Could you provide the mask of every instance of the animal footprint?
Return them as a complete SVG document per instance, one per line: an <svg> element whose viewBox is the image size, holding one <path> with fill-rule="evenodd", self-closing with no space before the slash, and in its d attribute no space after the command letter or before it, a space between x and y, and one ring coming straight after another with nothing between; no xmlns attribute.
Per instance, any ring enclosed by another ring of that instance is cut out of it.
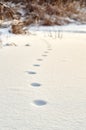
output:
<svg viewBox="0 0 86 130"><path fill-rule="evenodd" d="M41 55L45 57L48 55L43 54L45 55Z"/></svg>
<svg viewBox="0 0 86 130"><path fill-rule="evenodd" d="M38 61L42 61L44 59L37 59Z"/></svg>
<svg viewBox="0 0 86 130"><path fill-rule="evenodd" d="M31 46L29 44L25 44L25 46Z"/></svg>
<svg viewBox="0 0 86 130"><path fill-rule="evenodd" d="M49 49L47 50L51 50L53 49Z"/></svg>
<svg viewBox="0 0 86 130"><path fill-rule="evenodd" d="M33 82L35 83L31 83L31 86L36 87L40 87L42 85L39 83Z"/></svg>
<svg viewBox="0 0 86 130"><path fill-rule="evenodd" d="M35 64L32 66L40 67L40 64Z"/></svg>
<svg viewBox="0 0 86 130"><path fill-rule="evenodd" d="M34 105L38 106L42 106L47 104L47 102L43 100L35 100L33 101Z"/></svg>
<svg viewBox="0 0 86 130"><path fill-rule="evenodd" d="M28 74L36 74L36 72L32 71L27 71Z"/></svg>
<svg viewBox="0 0 86 130"><path fill-rule="evenodd" d="M14 43L6 43L5 46L18 46Z"/></svg>
<svg viewBox="0 0 86 130"><path fill-rule="evenodd" d="M43 52L46 53L48 53L48 51Z"/></svg>

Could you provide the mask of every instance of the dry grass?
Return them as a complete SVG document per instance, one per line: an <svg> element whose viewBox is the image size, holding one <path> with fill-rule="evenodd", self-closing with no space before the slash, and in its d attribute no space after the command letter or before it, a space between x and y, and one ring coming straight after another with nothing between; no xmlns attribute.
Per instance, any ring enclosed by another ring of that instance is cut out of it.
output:
<svg viewBox="0 0 86 130"><path fill-rule="evenodd" d="M34 0L34 2L29 4L27 7L27 12L29 12L28 17L29 18L33 19L32 21L35 21L36 20L36 24L37 23L41 25L49 25L47 26L56 25L62 25L71 23L72 20L68 20L71 19L72 19L79 22L80 21L81 23L84 19L84 22L86 22L85 18L81 18L85 16L84 14L86 13L82 12L81 11L83 7L81 7L80 2L67 2L66 4L62 3L61 2L61 1L56 2L52 4L48 4L45 2L46 3L41 2L41 6L38 2L38 5ZM68 18L69 18L69 19L65 19ZM35 23L35 22L32 22L34 23Z"/></svg>
<svg viewBox="0 0 86 130"><path fill-rule="evenodd" d="M26 32L23 30L24 24L23 22L19 22L17 21L18 22L13 23L11 27L11 32L15 34L24 34Z"/></svg>
<svg viewBox="0 0 86 130"><path fill-rule="evenodd" d="M63 0L53 0L53 2L49 3L45 2L45 0L40 0L37 2L36 0L32 0L32 1L27 2L24 4L17 3L17 0L14 7L12 8L8 8L8 7L3 5L2 3L0 6L0 19L15 19L20 20L23 14L19 13L19 10L23 9L25 12L24 17L23 15L24 20L22 21L22 25L19 23L15 25L12 25L12 32L17 34L22 33L24 33L22 28L25 26L28 26L32 24L36 24L49 26L54 25L62 25L71 23L73 20L77 22L86 23L86 9L84 5L83 7L83 3L82 0L79 1L74 1L72 0L72 2L66 1L65 5L62 1ZM29 0L25 0L27 1ZM81 1L81 3L79 2Z"/></svg>

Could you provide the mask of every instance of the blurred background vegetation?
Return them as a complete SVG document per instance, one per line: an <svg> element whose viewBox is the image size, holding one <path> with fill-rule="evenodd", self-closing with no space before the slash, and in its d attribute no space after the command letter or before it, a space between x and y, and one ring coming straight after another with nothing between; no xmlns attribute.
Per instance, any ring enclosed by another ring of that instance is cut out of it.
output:
<svg viewBox="0 0 86 130"><path fill-rule="evenodd" d="M23 31L18 31L19 29L26 27L30 25L41 25L48 26L59 25L59 26L68 24L72 23L79 24L86 24L86 0L1 0L0 5L0 20L3 21L12 21L12 28L16 30L18 33ZM14 24L13 20L16 20L15 24Z"/></svg>

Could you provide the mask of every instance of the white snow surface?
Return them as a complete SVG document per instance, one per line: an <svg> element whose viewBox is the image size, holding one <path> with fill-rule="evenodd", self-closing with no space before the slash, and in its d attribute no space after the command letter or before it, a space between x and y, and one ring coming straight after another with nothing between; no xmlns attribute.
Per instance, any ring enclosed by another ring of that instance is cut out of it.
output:
<svg viewBox="0 0 86 130"><path fill-rule="evenodd" d="M86 130L86 38L85 33L73 33L61 32L60 34L57 32L53 32L51 33L43 30L38 32L34 32L30 35L13 35L8 33L5 35L1 34L2 44L0 50L0 130ZM6 44L14 43L18 46L11 46ZM38 87L36 83L40 84ZM38 100L39 102L35 101Z"/></svg>
<svg viewBox="0 0 86 130"><path fill-rule="evenodd" d="M83 24L79 25L81 24L78 25L74 24L68 24L70 25L56 26L37 26L39 25L35 26L32 26L30 29L30 30L35 31L57 31L70 32L75 32L76 33L77 32L82 33L86 33L86 24L81 25Z"/></svg>

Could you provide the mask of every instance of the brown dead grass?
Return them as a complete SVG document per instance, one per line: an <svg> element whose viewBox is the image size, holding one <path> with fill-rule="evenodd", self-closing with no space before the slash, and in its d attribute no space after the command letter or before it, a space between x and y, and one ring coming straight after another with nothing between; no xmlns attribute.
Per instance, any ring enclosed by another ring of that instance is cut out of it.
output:
<svg viewBox="0 0 86 130"><path fill-rule="evenodd" d="M27 7L27 11L31 12L30 13L31 18L35 21L35 18L37 22L36 23L43 25L49 26L54 25L61 25L68 24L72 21L64 18L69 18L74 20L77 21L81 21L79 20L78 20L78 16L80 20L80 17L82 22L84 19L84 23L85 21L86 23L85 18L81 18L85 15L82 13L80 13L82 8L79 2L68 2L65 4L64 4L59 1L60 2L56 2L52 4L48 4L44 3L41 2L41 6L39 3L38 6L36 2L33 2L33 5L32 2L30 6L30 3ZM32 15L33 13L35 16L34 18Z"/></svg>
<svg viewBox="0 0 86 130"><path fill-rule="evenodd" d="M85 5L83 8L83 2L81 5L79 1L75 1L69 2L68 0L65 4L59 0L51 2L51 4L43 1L44 0L40 1L40 0L38 2L35 0L33 0L28 2L24 5L18 4L16 2L15 7L11 8L5 7L2 5L0 5L0 19L4 19L6 18L13 19L17 19L17 20L21 19L22 14L20 13L19 15L18 10L22 8L26 12L24 16L24 20L22 21L22 25L19 23L15 25L12 25L12 32L17 34L24 33L22 28L26 26L28 26L32 24L36 24L49 26L54 25L62 25L71 23L71 20L68 19L74 19L72 20L77 21L82 23L86 23L86 11L81 11L83 10L84 7L85 9L86 10ZM27 1L29 0L25 0Z"/></svg>
<svg viewBox="0 0 86 130"><path fill-rule="evenodd" d="M11 28L11 32L15 34L24 34L25 33L23 29L24 25L23 22L17 22L19 23L12 24Z"/></svg>

